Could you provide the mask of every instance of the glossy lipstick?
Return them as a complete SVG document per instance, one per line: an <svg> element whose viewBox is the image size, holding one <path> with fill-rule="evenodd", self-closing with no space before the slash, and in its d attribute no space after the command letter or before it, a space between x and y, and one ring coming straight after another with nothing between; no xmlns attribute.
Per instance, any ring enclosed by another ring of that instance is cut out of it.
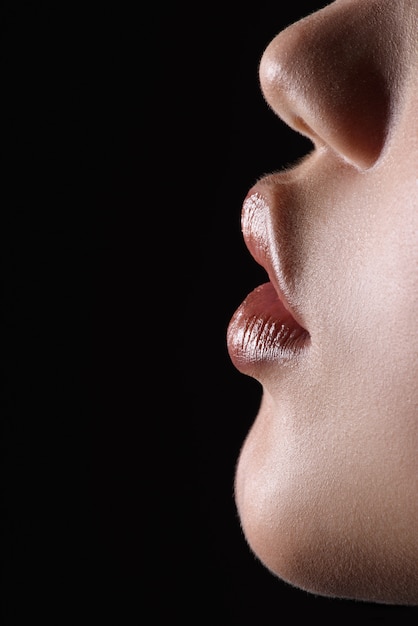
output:
<svg viewBox="0 0 418 626"><path fill-rule="evenodd" d="M289 289L285 282L281 252L274 243L278 239L273 236L274 228L272 224L271 213L268 203L257 193L250 193L244 203L242 214L242 228L245 242L254 259L265 269L270 280L253 290L245 299L235 312L228 326L227 341L230 358L237 369L247 374L254 375L254 367L270 364L283 364L291 362L295 357L305 350L309 342L309 333L296 319L285 293L289 293Z"/></svg>

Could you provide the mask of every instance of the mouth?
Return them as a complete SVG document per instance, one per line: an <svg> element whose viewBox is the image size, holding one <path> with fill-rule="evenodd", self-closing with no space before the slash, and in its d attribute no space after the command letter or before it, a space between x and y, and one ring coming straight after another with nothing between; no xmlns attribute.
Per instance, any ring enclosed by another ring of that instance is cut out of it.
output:
<svg viewBox="0 0 418 626"><path fill-rule="evenodd" d="M242 215L242 228L246 245L254 259L265 269L270 280L254 289L244 300L233 315L227 329L227 344L230 357L235 367L241 372L254 376L256 367L266 364L284 365L292 362L306 350L310 342L309 332L296 319L285 293L290 293L284 280L283 263L279 262L281 253L277 248L271 225L271 212L268 205L258 193L250 193L244 203Z"/></svg>

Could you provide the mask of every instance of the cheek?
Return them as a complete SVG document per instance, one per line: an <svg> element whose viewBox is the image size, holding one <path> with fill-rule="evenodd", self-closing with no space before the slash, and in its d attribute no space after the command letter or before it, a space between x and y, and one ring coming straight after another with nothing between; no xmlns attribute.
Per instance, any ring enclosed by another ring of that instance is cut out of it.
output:
<svg viewBox="0 0 418 626"><path fill-rule="evenodd" d="M339 253L332 262L331 257L317 262L317 292L321 295L316 301L318 320L323 306L323 324L319 324L316 344L320 361L317 376L318 387L328 380L329 389L322 387L322 391L335 399L341 413L352 420L357 413L361 415L365 430L369 421L373 430L376 426L373 417L378 415L383 425L385 415L389 429L398 416L410 416L413 424L418 417L418 315L418 203L410 185L403 183L403 197L399 196L398 185L390 185L390 177L380 176L370 185L358 191L351 199L351 203L328 225L329 231L338 240ZM346 406L351 414L346 415Z"/></svg>
<svg viewBox="0 0 418 626"><path fill-rule="evenodd" d="M324 403L324 414L340 414L351 418L355 411L362 415L389 413L389 421L397 414L413 412L417 409L418 351L418 204L416 175L407 172L403 181L393 162L379 173L364 176L343 171L332 178L324 162L320 169L324 174L310 178L303 195L316 200L312 203L301 202L305 209L296 225L301 234L298 273L295 280L300 290L299 298L305 309L312 342L312 355L299 385L308 387L309 402ZM286 393L282 386L277 388L278 397Z"/></svg>

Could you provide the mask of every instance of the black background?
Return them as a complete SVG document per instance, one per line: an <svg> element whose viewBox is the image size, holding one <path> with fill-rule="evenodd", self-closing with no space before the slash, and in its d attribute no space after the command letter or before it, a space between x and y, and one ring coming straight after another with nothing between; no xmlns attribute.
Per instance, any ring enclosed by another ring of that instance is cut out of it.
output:
<svg viewBox="0 0 418 626"><path fill-rule="evenodd" d="M232 494L235 462L260 400L257 383L235 371L226 352L225 329L234 310L263 275L248 255L242 240L239 221L243 197L259 175L295 161L310 145L282 125L265 104L258 87L257 66L264 47L280 29L326 3L296 1L289 7L263 1L246 7L217 3L134 9L132 4L3 5L4 97L4 224L2 240L5 306L5 388L1 446L2 466L2 624L26 624L35 616L45 624L173 624L279 624L298 617L363 619L364 623L416 623L416 610L318 598L294 589L271 576L250 552L240 530Z"/></svg>

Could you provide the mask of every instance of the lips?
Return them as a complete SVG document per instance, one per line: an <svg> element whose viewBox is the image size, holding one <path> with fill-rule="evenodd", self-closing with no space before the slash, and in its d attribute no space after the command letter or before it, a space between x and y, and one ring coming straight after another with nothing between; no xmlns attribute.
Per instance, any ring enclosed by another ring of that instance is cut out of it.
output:
<svg viewBox="0 0 418 626"><path fill-rule="evenodd" d="M251 375L255 375L254 369L271 364L284 365L292 361L306 349L309 343L309 332L298 322L287 297L291 290L284 277L285 242L276 243L277 237L272 220L272 212L264 197L257 192L252 191L243 204L242 219L242 228L245 242L254 259L265 269L270 280L254 289L245 299L235 312L228 326L227 337L228 352L235 367L242 372Z"/></svg>

